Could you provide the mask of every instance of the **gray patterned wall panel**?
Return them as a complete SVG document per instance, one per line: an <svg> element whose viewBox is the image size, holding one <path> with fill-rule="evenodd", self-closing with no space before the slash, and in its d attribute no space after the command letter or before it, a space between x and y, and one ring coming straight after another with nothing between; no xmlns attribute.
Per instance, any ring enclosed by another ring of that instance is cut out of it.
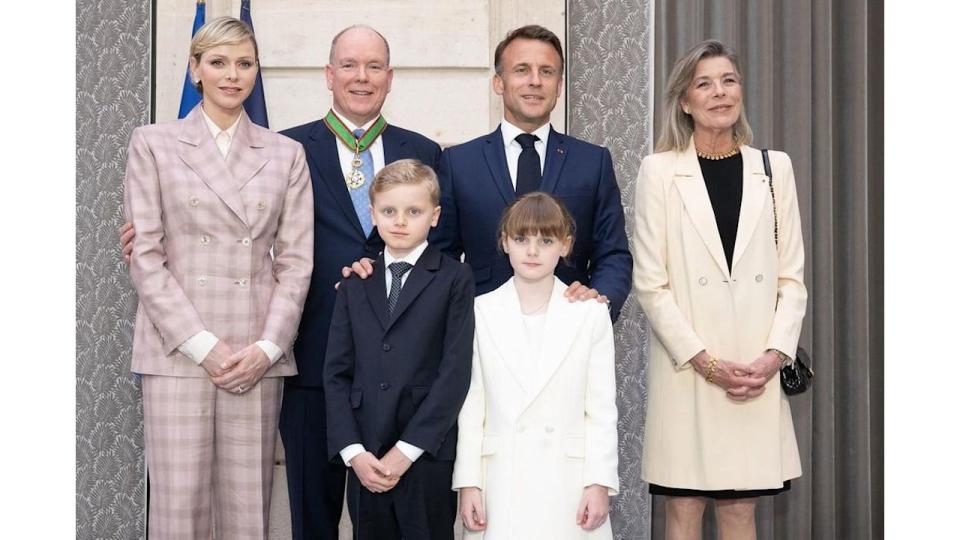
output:
<svg viewBox="0 0 960 540"><path fill-rule="evenodd" d="M572 135L608 147L612 154L623 201L629 238L633 237L633 208L634 186L641 158L650 152L652 123L650 102L652 77L650 70L652 24L648 0L631 1L615 0L569 0L568 5L568 132ZM631 295L624 307L616 327L620 455L620 495L614 500L611 519L616 539L646 539L650 537L650 499L646 485L640 479L640 461L647 390L646 377L648 338L646 321L635 298Z"/></svg>
<svg viewBox="0 0 960 540"><path fill-rule="evenodd" d="M135 297L119 254L116 231L121 222L122 185L127 145L132 128L150 121L150 0L81 0L77 2L76 23L76 129L77 205L76 227L77 295L76 318L76 526L78 539L130 539L142 537L144 486L142 427L139 388L128 371Z"/></svg>

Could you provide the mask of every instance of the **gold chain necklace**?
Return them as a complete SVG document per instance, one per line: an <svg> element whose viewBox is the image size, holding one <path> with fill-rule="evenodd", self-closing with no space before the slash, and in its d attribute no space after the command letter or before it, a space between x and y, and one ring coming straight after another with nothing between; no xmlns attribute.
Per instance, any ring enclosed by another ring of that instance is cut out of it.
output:
<svg viewBox="0 0 960 540"><path fill-rule="evenodd" d="M720 160L728 158L734 156L740 152L739 146L735 146L730 150L726 152L716 153L711 153L703 151L695 145L696 152L699 157L710 160Z"/></svg>

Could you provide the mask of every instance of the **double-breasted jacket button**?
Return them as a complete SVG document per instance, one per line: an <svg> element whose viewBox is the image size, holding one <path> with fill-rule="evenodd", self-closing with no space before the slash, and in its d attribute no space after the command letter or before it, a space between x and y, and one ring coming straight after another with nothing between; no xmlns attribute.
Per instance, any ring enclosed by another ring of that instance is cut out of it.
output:
<svg viewBox="0 0 960 540"><path fill-rule="evenodd" d="M383 391L388 390L390 386L389 383L384 382L380 382L382 383L379 383L379 389Z"/></svg>
<svg viewBox="0 0 960 540"><path fill-rule="evenodd" d="M757 274L755 277L755 281L759 283L763 281L763 275L761 274Z"/></svg>
<svg viewBox="0 0 960 540"><path fill-rule="evenodd" d="M699 285L704 286L706 286L708 282L707 278L705 277L700 277L698 281Z"/></svg>
<svg viewBox="0 0 960 540"><path fill-rule="evenodd" d="M208 235L202 235L200 238L200 244L203 245L207 245L210 243L211 239Z"/></svg>
<svg viewBox="0 0 960 540"><path fill-rule="evenodd" d="M240 243L245 246L249 247L250 246L252 242L250 238L246 237L238 241Z"/></svg>
<svg viewBox="0 0 960 540"><path fill-rule="evenodd" d="M257 205L256 206L257 210L261 211L266 209L266 204L262 201L258 201Z"/></svg>
<svg viewBox="0 0 960 540"><path fill-rule="evenodd" d="M544 429L545 432L549 434L549 433L553 433L554 429L553 426L545 426Z"/></svg>
<svg viewBox="0 0 960 540"><path fill-rule="evenodd" d="M199 286L205 286L208 278L205 276L199 276L197 279Z"/></svg>
<svg viewBox="0 0 960 540"><path fill-rule="evenodd" d="M235 280L235 284L240 287L243 288L247 286L247 279L245 278L242 278Z"/></svg>
<svg viewBox="0 0 960 540"><path fill-rule="evenodd" d="M391 350L391 346L389 344L385 343L382 346L382 350L386 352L388 352Z"/></svg>
<svg viewBox="0 0 960 540"><path fill-rule="evenodd" d="M196 196L192 196L189 200L189 205L193 207L195 207L199 205L200 201L198 197Z"/></svg>

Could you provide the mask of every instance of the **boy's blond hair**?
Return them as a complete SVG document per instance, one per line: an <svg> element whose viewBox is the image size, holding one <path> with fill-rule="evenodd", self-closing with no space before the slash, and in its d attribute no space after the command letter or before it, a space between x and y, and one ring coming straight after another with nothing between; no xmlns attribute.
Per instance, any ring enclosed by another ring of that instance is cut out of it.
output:
<svg viewBox="0 0 960 540"><path fill-rule="evenodd" d="M440 189L437 176L432 168L415 159L401 159L387 165L377 173L369 190L370 204L374 205L375 195L393 188L399 185L425 185L429 193L433 207L439 206L440 196Z"/></svg>

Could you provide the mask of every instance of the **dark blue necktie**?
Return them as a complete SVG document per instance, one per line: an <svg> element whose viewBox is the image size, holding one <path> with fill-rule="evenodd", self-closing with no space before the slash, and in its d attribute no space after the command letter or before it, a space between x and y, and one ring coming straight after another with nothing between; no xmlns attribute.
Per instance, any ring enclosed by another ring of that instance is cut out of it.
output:
<svg viewBox="0 0 960 540"><path fill-rule="evenodd" d="M516 195L519 197L525 194L539 189L541 180L540 158L533 144L540 139L535 135L526 133L522 133L515 138L522 148L518 161L517 169L516 188Z"/></svg>
<svg viewBox="0 0 960 540"><path fill-rule="evenodd" d="M399 261L391 263L388 267L392 274L392 278L390 292L388 296L388 314L392 314L399 298L402 286L402 276L413 267L410 263Z"/></svg>

